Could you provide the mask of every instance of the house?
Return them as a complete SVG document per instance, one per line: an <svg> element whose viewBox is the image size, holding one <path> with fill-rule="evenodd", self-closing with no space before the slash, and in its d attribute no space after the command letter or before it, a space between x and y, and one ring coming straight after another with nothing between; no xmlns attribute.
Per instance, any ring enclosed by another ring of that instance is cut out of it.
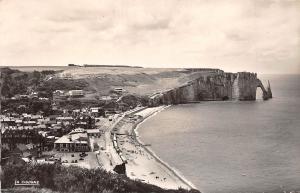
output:
<svg viewBox="0 0 300 193"><path fill-rule="evenodd" d="M74 120L74 118L72 117L58 117L56 118L57 122L70 122Z"/></svg>
<svg viewBox="0 0 300 193"><path fill-rule="evenodd" d="M88 129L86 130L88 137L95 137L100 138L101 137L101 133L99 129Z"/></svg>
<svg viewBox="0 0 300 193"><path fill-rule="evenodd" d="M122 112L129 110L130 109L129 105L121 101L121 102L116 103L118 104L118 110L120 111L124 111Z"/></svg>
<svg viewBox="0 0 300 193"><path fill-rule="evenodd" d="M90 115L94 117L98 117L104 114L104 112L102 108L100 107L93 107L91 108L90 109Z"/></svg>
<svg viewBox="0 0 300 193"><path fill-rule="evenodd" d="M65 95L65 91L61 90L56 90L54 91L53 92L53 97L55 95L56 96L60 96Z"/></svg>
<svg viewBox="0 0 300 193"><path fill-rule="evenodd" d="M54 125L50 128L52 132L52 133L56 133L61 132L62 128L63 127L59 124L56 124Z"/></svg>
<svg viewBox="0 0 300 193"><path fill-rule="evenodd" d="M28 99L30 97L27 95L19 95L20 99Z"/></svg>
<svg viewBox="0 0 300 193"><path fill-rule="evenodd" d="M91 108L91 113L90 111L91 116L98 117L99 115L99 109L97 108Z"/></svg>
<svg viewBox="0 0 300 193"><path fill-rule="evenodd" d="M86 129L88 128L88 123L85 121L81 121L74 124L76 125L74 126Z"/></svg>
<svg viewBox="0 0 300 193"><path fill-rule="evenodd" d="M31 94L30 92L29 98L33 99L34 98L38 98L38 92L32 92Z"/></svg>
<svg viewBox="0 0 300 193"><path fill-rule="evenodd" d="M45 142L46 140L44 147L43 151L44 150L45 151L49 151L53 149L55 140L59 138L58 137L52 136L47 136Z"/></svg>
<svg viewBox="0 0 300 193"><path fill-rule="evenodd" d="M15 122L17 126L21 126L23 122L21 119L17 119L16 121L15 119Z"/></svg>
<svg viewBox="0 0 300 193"><path fill-rule="evenodd" d="M69 96L72 97L83 97L84 95L84 91L82 90L70 90L68 93Z"/></svg>
<svg viewBox="0 0 300 193"><path fill-rule="evenodd" d="M65 93L65 91L61 90L57 90L53 91L53 100L65 100L67 97Z"/></svg>
<svg viewBox="0 0 300 193"><path fill-rule="evenodd" d="M125 92L126 91L122 88L114 88L114 91L117 93L121 94Z"/></svg>
<svg viewBox="0 0 300 193"><path fill-rule="evenodd" d="M31 120L37 120L43 118L43 116L41 115L32 115L30 116Z"/></svg>
<svg viewBox="0 0 300 193"><path fill-rule="evenodd" d="M47 128L48 127L44 124L37 124L39 125L33 126L33 129L42 130L46 130Z"/></svg>
<svg viewBox="0 0 300 193"><path fill-rule="evenodd" d="M23 121L24 126L33 126L37 125L36 121Z"/></svg>
<svg viewBox="0 0 300 193"><path fill-rule="evenodd" d="M49 135L50 131L38 131L38 134L44 137L47 137Z"/></svg>
<svg viewBox="0 0 300 193"><path fill-rule="evenodd" d="M41 118L37 120L37 124L45 124L45 125L49 123L50 119L51 118Z"/></svg>
<svg viewBox="0 0 300 193"><path fill-rule="evenodd" d="M86 152L90 150L88 137L87 133L70 133L68 134L63 136L58 139L54 142L54 148L56 151L69 152Z"/></svg>
<svg viewBox="0 0 300 193"><path fill-rule="evenodd" d="M83 133L86 131L82 128L75 128L77 129L73 129L70 133L71 134L79 133Z"/></svg>
<svg viewBox="0 0 300 193"><path fill-rule="evenodd" d="M111 101L112 99L112 97L110 96L101 96L100 100L105 101Z"/></svg>
<svg viewBox="0 0 300 193"><path fill-rule="evenodd" d="M49 101L49 98L43 97L39 97L38 99L42 101Z"/></svg>
<svg viewBox="0 0 300 193"><path fill-rule="evenodd" d="M1 119L0 120L1 124L9 126L15 126L16 124L15 119L11 117L5 117Z"/></svg>

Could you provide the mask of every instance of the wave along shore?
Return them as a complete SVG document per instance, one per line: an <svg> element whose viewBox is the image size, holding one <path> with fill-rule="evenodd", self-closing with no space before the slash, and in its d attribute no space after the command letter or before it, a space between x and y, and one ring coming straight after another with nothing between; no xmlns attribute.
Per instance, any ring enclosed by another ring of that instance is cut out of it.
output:
<svg viewBox="0 0 300 193"><path fill-rule="evenodd" d="M138 133L138 129L139 129L141 124L148 119L156 115L160 112L170 107L172 105L167 105L169 106L163 106L151 108L147 108L135 114L138 115L139 115L144 118L141 119L133 126L132 131L137 142L153 157L154 157L154 159L165 167L175 176L182 181L185 185L191 189L197 189L197 187L189 181L177 170L173 167L172 167L167 163L162 160L151 148L145 146L145 145L140 138ZM149 111L147 112L144 111Z"/></svg>

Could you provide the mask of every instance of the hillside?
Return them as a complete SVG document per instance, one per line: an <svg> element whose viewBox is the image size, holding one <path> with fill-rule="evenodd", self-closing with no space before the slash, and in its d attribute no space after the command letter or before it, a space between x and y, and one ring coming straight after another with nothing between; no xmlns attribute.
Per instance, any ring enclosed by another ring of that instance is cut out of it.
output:
<svg viewBox="0 0 300 193"><path fill-rule="evenodd" d="M156 186L132 180L125 176L111 173L109 173L101 169L86 169L73 166L67 167L57 164L39 164L33 165L22 164L18 165L6 165L1 168L3 172L1 176L2 188L2 192L26 192L30 193L45 192L57 192L84 193L117 193L142 193L146 192L161 193L199 193L199 190L186 190L182 189L176 190L166 190ZM14 185L16 178L20 181L25 180L38 180L40 185L37 189L16 188Z"/></svg>
<svg viewBox="0 0 300 193"><path fill-rule="evenodd" d="M7 97L12 97L17 94L26 94L36 89L45 78L58 72L59 71L48 70L38 71L34 71L26 72L9 68L0 68L1 76L1 80L2 88L1 92L2 96Z"/></svg>
<svg viewBox="0 0 300 193"><path fill-rule="evenodd" d="M70 76L75 79L83 79L88 83L91 90L94 90L101 94L108 94L110 90L116 87L122 87L130 93L134 94L143 95L151 94L160 91L170 89L177 87L184 83L202 75L206 75L211 73L215 71L214 69L179 69L171 68L173 69L161 68L125 68L103 67L79 67L67 69L60 73L61 76L66 75Z"/></svg>
<svg viewBox="0 0 300 193"><path fill-rule="evenodd" d="M87 91L87 97L93 99L103 95L107 95L115 88L121 87L131 94L142 95L148 95L157 92L174 88L183 84L200 76L205 76L216 72L216 69L180 69L150 68L141 68L125 67L121 68L115 67L68 67L60 68L54 67L52 70L51 67L44 68L40 67L20 68L13 67L15 68L1 68L2 75L4 82L2 95L6 97L11 97L17 94L25 94L29 92L29 90L35 89L49 95L55 90L61 89L62 90L81 89Z"/></svg>

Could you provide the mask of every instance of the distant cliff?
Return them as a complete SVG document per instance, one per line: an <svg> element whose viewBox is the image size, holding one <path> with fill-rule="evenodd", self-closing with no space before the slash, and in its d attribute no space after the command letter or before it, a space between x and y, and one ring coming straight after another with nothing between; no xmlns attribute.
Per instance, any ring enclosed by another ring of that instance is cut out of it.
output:
<svg viewBox="0 0 300 193"><path fill-rule="evenodd" d="M201 76L178 87L154 94L149 97L149 106L156 106L162 104L176 104L189 103L201 101L220 100L256 100L256 89L259 87L263 90L263 99L266 100L272 98L272 94L271 89L269 84L266 90L262 83L258 78L256 73L243 72L233 73L226 73L220 70L206 76Z"/></svg>

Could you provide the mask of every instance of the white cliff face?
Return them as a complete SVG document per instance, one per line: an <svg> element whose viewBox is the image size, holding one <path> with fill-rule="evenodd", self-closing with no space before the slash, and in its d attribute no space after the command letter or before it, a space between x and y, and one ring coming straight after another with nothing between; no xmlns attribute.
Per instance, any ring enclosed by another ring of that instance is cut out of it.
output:
<svg viewBox="0 0 300 193"><path fill-rule="evenodd" d="M197 101L220 100L256 100L256 93L257 87L261 88L264 94L263 98L266 99L272 98L271 91L266 90L261 82L257 77L256 73L240 72L235 74L229 73L213 74L207 77L200 77L180 87L175 88L161 93L161 95L157 95L157 98L150 100L151 106L156 106L162 104L176 104L193 102Z"/></svg>
<svg viewBox="0 0 300 193"><path fill-rule="evenodd" d="M244 72L239 72L238 75L238 84L239 96L239 100L256 100L256 95L257 83L257 79L258 81L256 74L252 73Z"/></svg>
<svg viewBox="0 0 300 193"><path fill-rule="evenodd" d="M239 78L239 75L236 76L238 77L234 79L232 90L232 100L239 100L239 91L240 93L239 88L239 80L238 82Z"/></svg>

